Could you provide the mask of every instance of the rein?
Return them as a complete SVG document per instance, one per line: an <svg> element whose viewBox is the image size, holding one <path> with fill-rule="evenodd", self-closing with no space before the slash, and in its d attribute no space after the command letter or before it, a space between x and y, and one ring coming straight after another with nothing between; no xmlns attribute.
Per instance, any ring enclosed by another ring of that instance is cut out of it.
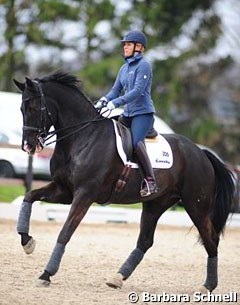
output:
<svg viewBox="0 0 240 305"><path fill-rule="evenodd" d="M80 125L84 125L80 127L72 132L70 132L67 134L53 141L46 143L45 146L47 146L64 139L75 134L81 130L85 128L92 123L101 121L106 119L106 117L102 117L102 114L109 111L110 110L107 110L100 114L94 119L82 122L72 125L56 130L47 133L47 134L44 140L45 141L49 140L51 138L58 133L64 130L76 127Z"/></svg>
<svg viewBox="0 0 240 305"><path fill-rule="evenodd" d="M81 130L85 128L92 123L104 120L110 115L111 111L107 110L103 112L98 114L97 117L91 120L86 121L75 124L61 128L57 130L51 131L46 132L46 126L47 116L48 116L50 120L52 125L54 125L52 115L48 108L44 93L43 94L42 85L40 82L37 82L38 89L40 94L36 96L40 98L40 127L33 127L24 125L22 130L29 131L37 131L37 138L39 142L42 147L47 146L60 141L75 134ZM73 128L80 126L80 127L75 130L64 135L51 142L45 143L47 141L60 132L69 129ZM35 97L35 96L31 96L27 98L22 102L26 102ZM110 113L105 117L101 116L108 111Z"/></svg>

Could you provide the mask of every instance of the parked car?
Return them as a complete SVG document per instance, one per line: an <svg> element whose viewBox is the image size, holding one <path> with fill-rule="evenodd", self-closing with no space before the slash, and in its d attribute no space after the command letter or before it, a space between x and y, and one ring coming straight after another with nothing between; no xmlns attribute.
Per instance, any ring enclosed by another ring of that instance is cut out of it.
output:
<svg viewBox="0 0 240 305"><path fill-rule="evenodd" d="M22 177L26 175L28 167L29 159L28 154L21 149L21 137L13 132L6 132L0 131L0 177L11 178ZM42 152L38 153L33 156L33 174L35 178L50 179L50 159L54 150L45 148Z"/></svg>
<svg viewBox="0 0 240 305"><path fill-rule="evenodd" d="M21 94L5 92L0 92L0 162L0 177L5 177L12 178L25 176L27 172L29 158L28 154L21 149L22 133L22 116L20 111L20 107L22 98ZM44 179L50 179L50 161L53 151L53 146L50 149L46 148L41 152L34 155L33 160L33 171L34 177Z"/></svg>

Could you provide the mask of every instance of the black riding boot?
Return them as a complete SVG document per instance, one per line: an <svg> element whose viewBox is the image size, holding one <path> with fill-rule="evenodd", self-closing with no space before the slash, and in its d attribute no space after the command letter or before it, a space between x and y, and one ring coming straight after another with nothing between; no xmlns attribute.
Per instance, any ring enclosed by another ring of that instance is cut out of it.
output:
<svg viewBox="0 0 240 305"><path fill-rule="evenodd" d="M145 145L143 142L139 142L135 150L135 151L139 165L140 165L144 175L145 179L143 180L140 192L140 195L143 197L151 195L152 193L156 193L158 189L155 181L155 177L152 166L149 159L146 149Z"/></svg>

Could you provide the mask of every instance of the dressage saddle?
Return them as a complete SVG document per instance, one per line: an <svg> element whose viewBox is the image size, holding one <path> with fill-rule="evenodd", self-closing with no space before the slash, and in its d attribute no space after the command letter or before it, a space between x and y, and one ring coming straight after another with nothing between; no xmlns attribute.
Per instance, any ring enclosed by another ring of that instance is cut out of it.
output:
<svg viewBox="0 0 240 305"><path fill-rule="evenodd" d="M118 132L122 140L123 149L127 157L127 160L132 161L134 161L134 157L133 150L131 133L129 128L124 124L124 120L121 119L121 116L115 116L111 118L115 120L116 119ZM152 127L148 132L146 138L148 138L152 139L158 136L158 132Z"/></svg>

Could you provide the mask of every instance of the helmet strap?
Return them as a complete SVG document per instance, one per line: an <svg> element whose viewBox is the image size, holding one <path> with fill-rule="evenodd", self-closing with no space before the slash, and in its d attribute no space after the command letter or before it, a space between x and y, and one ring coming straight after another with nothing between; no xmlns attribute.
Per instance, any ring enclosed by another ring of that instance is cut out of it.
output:
<svg viewBox="0 0 240 305"><path fill-rule="evenodd" d="M134 42L133 55L137 52L138 53L142 53L142 51L140 50L136 50L136 46L137 44L138 43Z"/></svg>

